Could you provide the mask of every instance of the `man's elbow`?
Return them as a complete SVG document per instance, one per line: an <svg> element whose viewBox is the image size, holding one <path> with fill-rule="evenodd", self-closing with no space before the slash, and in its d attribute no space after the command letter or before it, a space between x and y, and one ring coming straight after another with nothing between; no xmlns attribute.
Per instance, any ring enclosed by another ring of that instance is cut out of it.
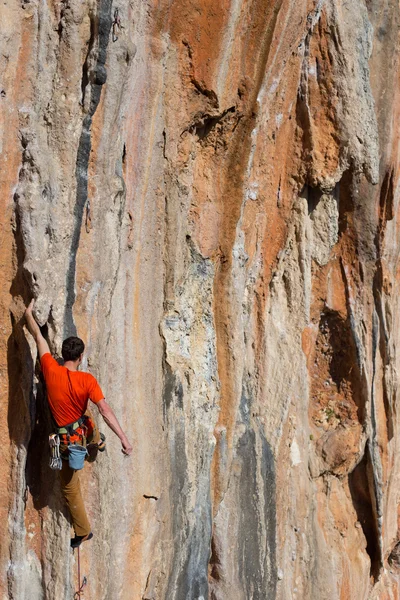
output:
<svg viewBox="0 0 400 600"><path fill-rule="evenodd" d="M97 403L97 405L98 409L102 417L105 418L109 413L111 409L110 408L105 399L104 399Z"/></svg>

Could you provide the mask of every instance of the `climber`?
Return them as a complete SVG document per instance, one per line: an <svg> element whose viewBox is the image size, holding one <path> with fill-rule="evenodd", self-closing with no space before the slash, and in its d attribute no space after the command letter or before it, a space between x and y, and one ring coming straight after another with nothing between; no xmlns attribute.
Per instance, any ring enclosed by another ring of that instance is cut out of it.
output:
<svg viewBox="0 0 400 600"><path fill-rule="evenodd" d="M60 472L61 486L71 515L75 536L71 541L71 547L76 548L84 541L90 540L93 536L84 505L80 487L78 471L70 467L68 460L69 450L74 441L83 446L86 438L89 447L102 451L106 440L98 431L86 408L89 399L96 405L105 422L120 439L123 453L127 456L131 454L132 448L113 411L106 401L97 380L90 374L78 371L83 359L84 343L80 338L74 337L67 338L62 345L63 367L51 356L49 347L33 315L34 299L25 310L25 316L28 329L35 340L46 386L49 406L56 425L56 433L60 434L61 444L62 468Z"/></svg>

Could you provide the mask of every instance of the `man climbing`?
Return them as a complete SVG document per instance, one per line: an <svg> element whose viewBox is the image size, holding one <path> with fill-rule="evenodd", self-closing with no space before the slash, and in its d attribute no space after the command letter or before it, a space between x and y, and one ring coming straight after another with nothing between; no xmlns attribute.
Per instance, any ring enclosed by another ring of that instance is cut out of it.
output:
<svg viewBox="0 0 400 600"><path fill-rule="evenodd" d="M76 548L84 541L91 539L93 536L84 505L80 487L78 471L71 468L68 461L68 445L77 439L80 445L86 438L89 448L102 451L106 440L98 431L88 412L87 407L89 398L97 407L105 422L120 439L123 453L128 456L132 453L132 448L113 411L106 401L97 380L90 374L78 371L83 359L84 343L80 338L74 337L67 338L62 345L63 367L51 356L49 347L33 315L34 299L26 309L25 314L28 329L35 340L46 385L48 401L56 427L56 433L60 435L61 441L62 470L60 471L61 487L70 512L75 533L75 537L71 539L71 547Z"/></svg>

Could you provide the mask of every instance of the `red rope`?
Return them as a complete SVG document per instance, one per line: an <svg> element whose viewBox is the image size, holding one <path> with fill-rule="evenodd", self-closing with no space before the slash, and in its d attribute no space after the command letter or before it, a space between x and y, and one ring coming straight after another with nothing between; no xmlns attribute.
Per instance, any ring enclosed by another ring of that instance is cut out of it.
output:
<svg viewBox="0 0 400 600"><path fill-rule="evenodd" d="M79 545L77 549L78 553L78 561L77 559L78 565L78 583L79 589L75 592L74 596L74 600L80 600L84 592L83 591L84 587L86 586L87 582L86 576L83 577L82 583L81 584L80 567L80 548Z"/></svg>
<svg viewBox="0 0 400 600"><path fill-rule="evenodd" d="M80 580L81 582L80 575L80 549L78 545L78 586L80 586ZM78 591L79 595L80 595L80 590Z"/></svg>

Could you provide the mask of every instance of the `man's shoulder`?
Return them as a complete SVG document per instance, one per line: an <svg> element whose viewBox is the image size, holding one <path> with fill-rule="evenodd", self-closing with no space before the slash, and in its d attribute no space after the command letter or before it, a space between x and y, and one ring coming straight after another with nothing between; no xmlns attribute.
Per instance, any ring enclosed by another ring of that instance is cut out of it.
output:
<svg viewBox="0 0 400 600"><path fill-rule="evenodd" d="M78 371L82 378L84 380L88 383L92 383L96 382L97 384L97 380L94 375L86 371Z"/></svg>
<svg viewBox="0 0 400 600"><path fill-rule="evenodd" d="M40 362L42 366L55 367L59 367L61 366L55 358L48 352L47 352L41 356Z"/></svg>

